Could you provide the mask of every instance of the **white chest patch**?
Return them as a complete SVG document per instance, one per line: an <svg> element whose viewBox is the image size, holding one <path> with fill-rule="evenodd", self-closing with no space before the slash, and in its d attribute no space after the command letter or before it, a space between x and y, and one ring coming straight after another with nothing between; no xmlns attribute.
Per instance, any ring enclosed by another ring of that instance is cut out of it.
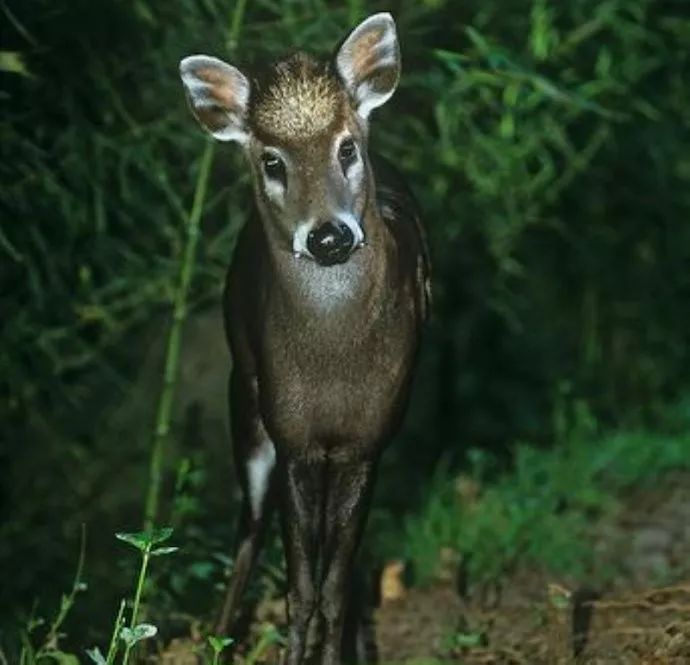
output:
<svg viewBox="0 0 690 665"><path fill-rule="evenodd" d="M330 311L341 306L353 296L359 284L361 269L351 262L345 263L347 264L324 267L313 264L300 276L300 290L305 302L317 309L323 311Z"/></svg>

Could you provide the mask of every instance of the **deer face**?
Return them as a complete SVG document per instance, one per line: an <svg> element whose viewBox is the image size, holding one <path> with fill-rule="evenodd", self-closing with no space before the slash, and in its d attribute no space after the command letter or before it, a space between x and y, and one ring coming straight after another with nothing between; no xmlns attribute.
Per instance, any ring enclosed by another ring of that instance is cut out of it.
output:
<svg viewBox="0 0 690 665"><path fill-rule="evenodd" d="M256 201L269 233L278 240L279 247L294 254L296 260L311 259L325 266L344 262L365 241L364 214L374 186L367 151L368 119L371 110L382 104L393 94L399 78L400 59L394 21L389 14L376 14L363 22L347 37L328 64L320 63L301 53L278 62L251 80L231 65L207 56L191 56L181 61L181 75L193 113L204 128L219 140L239 142L244 148L252 172Z"/></svg>

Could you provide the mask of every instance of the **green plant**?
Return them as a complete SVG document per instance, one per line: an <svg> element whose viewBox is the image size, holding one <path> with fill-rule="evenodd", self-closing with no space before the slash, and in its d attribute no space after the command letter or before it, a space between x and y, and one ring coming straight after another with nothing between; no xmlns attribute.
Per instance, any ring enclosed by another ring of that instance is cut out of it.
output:
<svg viewBox="0 0 690 665"><path fill-rule="evenodd" d="M264 656L266 652L271 646L284 644L286 642L273 624L266 624L263 627L255 645L243 660L241 665L255 665Z"/></svg>
<svg viewBox="0 0 690 665"><path fill-rule="evenodd" d="M169 332L163 379L163 385L161 390L154 437L152 446L148 487L145 506L145 529L151 529L158 515L162 469L165 452L165 443L169 434L174 395L175 381L178 368L183 325L187 314L187 303L199 234L199 226L205 202L208 183L214 152L214 144L208 140L203 156L192 208L187 225L187 239L180 267L179 285L175 292L174 310Z"/></svg>
<svg viewBox="0 0 690 665"><path fill-rule="evenodd" d="M136 533L116 533L117 538L131 545L140 551L142 557L129 625L122 628L120 632L120 637L125 643L125 649L122 661L122 665L127 665L132 648L140 641L154 636L158 630L155 626L148 624L136 624L142 595L144 588L150 558L170 554L177 551L178 547L154 547L169 539L173 532L171 528L164 528Z"/></svg>
<svg viewBox="0 0 690 665"><path fill-rule="evenodd" d="M52 661L61 665L73 665L78 662L75 656L60 650L59 643L62 637L61 629L70 611L73 607L78 594L86 590L87 586L83 579L86 544L86 529L82 525L79 554L73 582L70 591L61 595L60 606L48 629L47 633L41 645L37 649L31 644L31 634L44 623L43 619L32 616L28 621L22 637L22 646L19 658L20 665L36 665L48 661Z"/></svg>
<svg viewBox="0 0 690 665"><path fill-rule="evenodd" d="M172 546L158 546L170 538L173 532L172 528L161 528L143 532L129 533L117 533L116 538L130 545L139 551L141 555L141 562L137 579L129 622L125 626L125 600L120 603L106 657L97 646L86 652L95 665L113 665L118 652L120 639L124 644L124 651L121 661L122 665L127 665L132 649L140 642L155 636L158 628L150 623L137 623L142 596L146 582L149 563L151 558L167 555L176 552L179 548Z"/></svg>
<svg viewBox="0 0 690 665"><path fill-rule="evenodd" d="M556 572L580 576L593 574L590 541L593 523L615 511L620 495L630 489L653 481L669 469L690 468L690 437L683 428L669 431L627 430L600 431L584 404L575 403L571 416L562 426L560 444L547 451L522 443L515 447L513 464L509 470L494 471L480 452L471 457L468 473L458 477L442 465L428 491L428 497L422 511L408 520L404 526L406 551L424 581L432 580L438 571L440 553L446 547L463 555L465 569L473 581L495 580L518 564L534 565ZM670 409L674 419L678 409Z"/></svg>
<svg viewBox="0 0 690 665"><path fill-rule="evenodd" d="M263 626L255 644L246 656L243 657L237 656L239 665L254 665L261 661L271 647L284 644L285 642L283 638L275 626L269 623ZM212 649L212 665L218 665L220 662L220 654L226 647L234 644L234 639L227 637L212 636L207 637L208 642Z"/></svg>
<svg viewBox="0 0 690 665"><path fill-rule="evenodd" d="M212 665L218 665L219 663L220 655L224 648L233 644L234 642L233 638L214 636L212 635L207 638L210 645L213 651L213 658Z"/></svg>

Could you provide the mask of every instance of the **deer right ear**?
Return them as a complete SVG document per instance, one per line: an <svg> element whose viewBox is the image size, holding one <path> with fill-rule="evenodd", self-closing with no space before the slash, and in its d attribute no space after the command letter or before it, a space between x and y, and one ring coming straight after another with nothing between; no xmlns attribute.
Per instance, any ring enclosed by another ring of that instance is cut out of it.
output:
<svg viewBox="0 0 690 665"><path fill-rule="evenodd" d="M183 59L180 64L180 74L193 113L202 126L216 138L222 141L235 141L243 143L247 140L246 119L250 88L248 79L236 68L214 57L195 55Z"/></svg>

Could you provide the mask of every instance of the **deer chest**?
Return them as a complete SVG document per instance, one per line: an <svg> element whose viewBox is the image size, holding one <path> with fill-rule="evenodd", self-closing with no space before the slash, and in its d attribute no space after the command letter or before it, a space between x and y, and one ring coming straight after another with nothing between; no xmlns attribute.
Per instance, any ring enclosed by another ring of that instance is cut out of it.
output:
<svg viewBox="0 0 690 665"><path fill-rule="evenodd" d="M280 331L280 335L266 332L259 360L258 384L261 415L277 446L289 447L294 453L303 448L306 455L325 451L342 456L367 454L376 450L397 425L405 403L417 342L417 328L410 308L392 306L374 321L359 320L355 317L335 318L325 326L322 318L312 325L303 321L297 327L278 321L267 327L267 331Z"/></svg>

